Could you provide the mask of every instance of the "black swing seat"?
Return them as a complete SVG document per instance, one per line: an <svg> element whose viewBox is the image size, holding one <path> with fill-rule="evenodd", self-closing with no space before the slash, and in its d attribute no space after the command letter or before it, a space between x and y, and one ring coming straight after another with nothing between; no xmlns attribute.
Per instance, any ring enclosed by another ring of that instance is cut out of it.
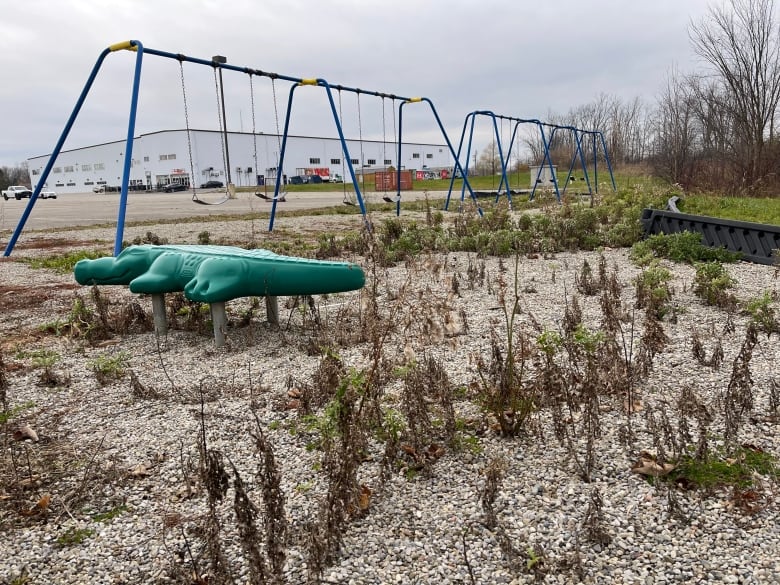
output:
<svg viewBox="0 0 780 585"><path fill-rule="evenodd" d="M281 192L278 196L274 197L268 197L265 193L255 192L255 196L268 201L272 201L275 200L281 202L286 202L286 196L287 192Z"/></svg>
<svg viewBox="0 0 780 585"><path fill-rule="evenodd" d="M220 205L225 203L230 200L229 194L220 200L212 202L202 200L197 197L197 194L193 194L192 201L198 204L205 205Z"/></svg>

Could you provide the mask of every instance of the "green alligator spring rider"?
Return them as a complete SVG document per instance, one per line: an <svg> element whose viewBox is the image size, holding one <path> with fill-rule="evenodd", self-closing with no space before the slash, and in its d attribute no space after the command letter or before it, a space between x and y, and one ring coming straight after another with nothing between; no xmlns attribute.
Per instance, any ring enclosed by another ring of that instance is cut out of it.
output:
<svg viewBox="0 0 780 585"><path fill-rule="evenodd" d="M132 293L151 294L155 326L158 333L166 333L164 293L183 292L189 300L210 303L217 347L224 345L226 321L225 302L236 298L252 296L265 296L269 322L278 322L278 310L277 297L335 293L361 289L365 283L364 271L354 263L325 261L283 256L261 249L248 250L236 247L203 245L141 245L127 247L118 256L78 261L74 270L76 281L83 285L128 285Z"/></svg>

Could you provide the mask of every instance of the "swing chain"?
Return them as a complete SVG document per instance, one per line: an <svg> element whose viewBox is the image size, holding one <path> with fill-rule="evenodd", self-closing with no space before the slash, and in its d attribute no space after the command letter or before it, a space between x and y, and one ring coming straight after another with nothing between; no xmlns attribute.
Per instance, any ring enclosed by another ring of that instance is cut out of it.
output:
<svg viewBox="0 0 780 585"><path fill-rule="evenodd" d="M386 150L386 123L385 116L386 118L385 107L385 97L383 94L382 99L382 125L383 147L382 151L383 153L383 159L382 164L385 169L387 159Z"/></svg>
<svg viewBox="0 0 780 585"><path fill-rule="evenodd" d="M354 202L349 199L347 194L346 177L346 168L345 155L343 152L341 157L342 175L343 203L346 205L354 205ZM342 90L341 86L337 86L339 106L339 122L342 127L342 134L344 131L343 121L342 96Z"/></svg>
<svg viewBox="0 0 780 585"><path fill-rule="evenodd" d="M220 98L220 90L217 75L217 66L213 65L217 106L217 110L220 133L220 140L222 155L223 168L225 171L225 180L227 181L228 172L227 165L227 160L225 142L227 139L225 127L225 133L222 132L223 124L220 106L221 101ZM226 181L226 193L229 192L229 186Z"/></svg>
<svg viewBox="0 0 780 585"><path fill-rule="evenodd" d="M254 173L254 178L253 182L257 185L257 180L258 170L257 166L258 162L257 155L257 143L256 128L255 105L253 82L253 76L251 72L249 73L250 95L252 118L253 151Z"/></svg>
<svg viewBox="0 0 780 585"><path fill-rule="evenodd" d="M362 134L362 123L361 112L360 95L360 91L357 91L357 104L358 120L359 134L360 156L360 162L359 160L361 178L362 182L362 187L365 194L366 189L365 184L365 170L363 161L364 161L363 141Z"/></svg>
<svg viewBox="0 0 780 585"><path fill-rule="evenodd" d="M190 167L190 187L192 188L193 200L197 200L196 190L195 186L194 165L193 161L191 137L186 90L183 66L183 61L179 59L180 71L180 75L183 99L187 143Z"/></svg>

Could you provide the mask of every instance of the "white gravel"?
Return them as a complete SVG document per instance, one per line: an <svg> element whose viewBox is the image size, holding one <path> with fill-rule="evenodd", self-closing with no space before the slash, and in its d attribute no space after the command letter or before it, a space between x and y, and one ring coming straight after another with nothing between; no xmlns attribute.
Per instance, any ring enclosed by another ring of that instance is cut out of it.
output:
<svg viewBox="0 0 780 585"><path fill-rule="evenodd" d="M304 524L313 520L325 489L317 451L294 410L285 409L289 386L309 382L319 359L306 352L312 329L301 311L281 306L282 330L265 325L263 303L248 327L230 329L227 348L214 349L211 335L174 329L158 344L153 333L131 333L94 348L70 337L40 334L40 326L66 320L76 293L89 298L89 289L73 288L72 276L31 269L18 260L52 250L19 246L12 260L0 261L0 341L8 377L7 398L13 416L6 427L0 464L0 584L28 574L30 583L169 583L177 569L190 566L188 545L196 555L201 541L193 531L207 510L205 492L196 479L201 388L204 393L208 446L222 451L239 468L252 499L261 506L254 449L252 403L279 463L292 533L285 570L287 583L305 583L307 550L301 536ZM764 507L752 516L734 508L728 491L674 493L687 522L670 514L667 489L654 487L630 470L641 450L654 450L642 412L634 420L637 438L632 449L624 446L617 436L625 417L617 399L602 414L603 435L597 440L597 463L591 484L581 481L566 449L557 442L546 414L541 414L543 436L503 439L488 431L477 438L475 447L448 451L428 471L411 478L396 472L383 487L377 483L381 444L372 445L359 479L374 491L367 514L348 523L340 557L323 575L327 583L573 583L780 583L780 527L775 484L765 479ZM467 388L477 379L476 356L489 360L490 332L504 333L504 319L497 296L499 278L513 279L514 261L487 259L485 283L469 286L468 267L482 261L461 253L425 258L379 271L379 305L388 315L400 301L413 318L389 338L384 351L397 366L409 353L434 355L443 363L454 386ZM674 275L674 299L680 309L676 323L663 322L669 343L640 387L643 408L657 411L675 402L683 385L693 386L714 412L713 445L723 434L717 399L726 386L744 335L747 316L734 315L735 332L723 335L726 313L704 305L692 294L693 267L667 264ZM547 258L522 259L518 269L524 322L530 313L544 327L558 329L584 259L597 268L599 253L563 253ZM777 379L780 345L776 334L761 337L751 363L755 395L754 422L746 422L739 439L779 456L778 424L767 419L770 384ZM196 243L199 232L261 238L245 221L131 228L125 239L153 231L176 243ZM778 292L777 272L771 267L741 263L728 266L740 300ZM496 503L500 531L487 529L480 501L487 463L500 457L507 466ZM96 357L121 356L154 398L134 397L128 377L100 386L92 369ZM232 515L232 488L220 509L225 547L237 583L249 582ZM584 537L583 520L594 488L603 498L603 524L612 541L596 545ZM699 330L708 352L719 335L726 355L719 371L699 365L690 352L691 330ZM633 306L635 268L625 250L604 251L610 269L617 267L626 306ZM321 317L330 328L343 310L366 302L364 291L317 299ZM56 388L41 387L33 353L44 348L59 354L53 372L70 383ZM111 229L34 234L33 242L54 238L82 241L85 248L114 237ZM347 368L364 368L371 352L365 344L336 348ZM47 291L41 304L10 307L10 298L28 287ZM597 296L579 298L587 324L597 327L601 319ZM38 433L39 442L14 443L11 433L26 423ZM134 298L122 287L103 287L103 295L118 303ZM456 406L463 419L482 418L477 406L463 399ZM232 322L250 307L248 299L227 304ZM502 530L521 557L511 560L501 551ZM356 223L356 218L338 218L331 229ZM461 308L467 317L467 333L458 332ZM80 542L63 543L77 530L85 531ZM52 498L44 511L34 507L45 494ZM452 294L452 276L459 278L459 295ZM541 562L529 561L528 551L537 549ZM199 570L208 573L208 561L199 559ZM297 224L288 218L285 227L293 232ZM33 487L19 490L33 476ZM150 312L149 299L138 301ZM298 219L309 230L312 220Z"/></svg>

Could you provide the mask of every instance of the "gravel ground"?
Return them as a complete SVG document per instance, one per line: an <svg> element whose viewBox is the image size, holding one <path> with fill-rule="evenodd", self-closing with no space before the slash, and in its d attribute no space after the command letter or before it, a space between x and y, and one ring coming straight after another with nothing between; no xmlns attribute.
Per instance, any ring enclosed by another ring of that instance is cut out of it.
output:
<svg viewBox="0 0 780 585"><path fill-rule="evenodd" d="M355 258L377 282L379 308L398 324L383 346L388 372L428 355L440 360L458 394L455 413L465 424L460 448L448 448L426 471L394 470L384 482L379 479L383 445L372 441L357 477L371 492L366 511L346 525L340 554L322 576L325 583L708 583L780 583L780 527L775 483L755 477L759 499L752 515L738 508L727 489L704 493L652 485L631 470L641 451L656 450L644 413L664 411L676 425L675 403L685 385L694 389L713 414L711 445L716 447L724 434L721 398L745 335L747 316L736 312L731 333L724 310L704 306L692 292L693 267L671 264L677 320L662 323L670 341L638 388L642 409L634 418L636 440L627 447L619 436L626 419L620 397L603 399L592 482L581 480L569 451L556 440L549 412L538 413L540 433L512 439L497 437L471 395L480 359L489 360L491 333L505 339L504 315L498 296L501 279L513 281L514 261L484 261L463 253L424 257L374 272L364 258ZM208 561L202 555L202 525L208 509L205 491L197 479L198 439L203 418L209 447L220 450L239 470L251 499L262 506L252 408L279 464L290 533L283 579L291 584L307 582L306 526L314 520L327 489L313 437L293 407L297 389L310 382L321 357L310 349L321 341L309 313L280 302L281 328L264 323L264 310L243 299L227 304L231 323L226 348L215 349L210 334L173 327L164 340L147 331L129 332L93 346L62 331L77 294L89 302L89 290L76 286L71 275L30 268L22 259L111 241L112 229L33 234L20 243L12 259L0 261L0 341L7 379L8 424L3 426L0 466L0 583L210 583ZM521 324L558 330L584 260L598 267L599 253L566 253L520 260ZM760 337L750 364L755 399L753 412L740 431L740 442L780 455L776 420L769 416L771 391L780 350L776 334ZM178 243L197 243L198 233L263 242L256 226L240 221L127 228L126 239L152 231ZM316 299L323 330L353 335L363 324L354 316L372 300L363 291ZM741 300L778 292L777 272L771 267L740 263L727 266ZM233 487L218 508L225 554L237 583L251 582L232 513ZM625 250L606 250L607 266L617 271L625 307L633 307L636 269ZM494 504L497 525L490 527L481 501L490 462L500 460L505 469ZM287 231L337 230L357 223L355 217L285 219ZM691 354L691 331L698 330L708 354L718 338L725 357L720 370L700 365ZM586 537L585 518L594 490L603 498L600 526L608 537L600 543ZM125 357L127 375L101 385L95 376L95 359ZM371 347L353 343L335 349L348 369L370 366ZM134 297L122 287L104 287L100 293L116 308L136 301L149 314L150 299ZM585 323L597 328L601 318L598 295L579 297ZM41 384L43 348L56 353L53 387ZM387 404L397 405L401 382L394 378L387 387ZM13 433L28 425L39 440L14 441ZM143 388L131 384L130 370Z"/></svg>

